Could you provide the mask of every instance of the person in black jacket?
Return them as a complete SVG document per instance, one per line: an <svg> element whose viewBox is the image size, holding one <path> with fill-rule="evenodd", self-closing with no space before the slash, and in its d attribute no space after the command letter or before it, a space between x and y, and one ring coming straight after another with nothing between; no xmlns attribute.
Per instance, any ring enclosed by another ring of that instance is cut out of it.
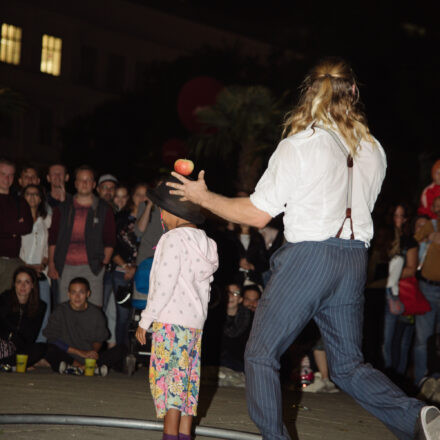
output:
<svg viewBox="0 0 440 440"><path fill-rule="evenodd" d="M34 270L25 266L21 266L14 271L13 278L12 288L3 292L0 296L0 364L2 364L2 369L8 371L11 365L15 365L15 354L26 354L29 356L27 365L31 366L37 362L43 357L45 350L45 344L36 344L35 341L38 335L43 321L46 305L39 297L38 282L37 276Z"/></svg>
<svg viewBox="0 0 440 440"><path fill-rule="evenodd" d="M235 247L234 255L236 256L230 263L234 269L234 272L240 274L240 281L242 285L247 278L254 283L261 285L263 284L262 274L269 269L269 259L264 239L260 233L256 229L249 226L241 224L234 227L226 236Z"/></svg>

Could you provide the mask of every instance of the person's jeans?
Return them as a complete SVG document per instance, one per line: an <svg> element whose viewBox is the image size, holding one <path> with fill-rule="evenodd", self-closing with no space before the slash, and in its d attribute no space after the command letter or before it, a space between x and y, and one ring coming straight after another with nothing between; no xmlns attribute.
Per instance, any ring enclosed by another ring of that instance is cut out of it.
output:
<svg viewBox="0 0 440 440"><path fill-rule="evenodd" d="M103 288L103 310L106 316L107 320L107 326L110 332L110 337L106 342L109 343L116 344L116 306L113 288L112 275L113 271L106 271L104 275Z"/></svg>
<svg viewBox="0 0 440 440"><path fill-rule="evenodd" d="M46 309L42 324L39 333L35 342L38 343L46 343L47 341L46 337L42 333L46 326L48 321L49 316L51 312L51 289L48 280L44 279L39 281L39 288L40 298L46 305Z"/></svg>
<svg viewBox="0 0 440 440"><path fill-rule="evenodd" d="M387 369L391 369L399 375L403 376L405 373L407 365L409 352L414 331L414 326L412 325L401 322L399 315L395 315L390 312L388 301L386 303L385 308L384 331L384 342L383 346L384 366Z"/></svg>
<svg viewBox="0 0 440 440"><path fill-rule="evenodd" d="M436 324L440 315L440 286L435 286L420 280L419 286L426 299L427 299L431 307L431 311L424 314L416 316L416 332L414 350L414 375L415 382L417 385L428 372L428 341L435 336Z"/></svg>
<svg viewBox="0 0 440 440"><path fill-rule="evenodd" d="M129 326L130 308L116 303L116 309L117 313L116 320L116 344L121 345L129 346L128 329ZM112 280L113 290L115 297L119 287L125 287L129 285L130 281L125 280L123 272L114 271L112 274Z"/></svg>

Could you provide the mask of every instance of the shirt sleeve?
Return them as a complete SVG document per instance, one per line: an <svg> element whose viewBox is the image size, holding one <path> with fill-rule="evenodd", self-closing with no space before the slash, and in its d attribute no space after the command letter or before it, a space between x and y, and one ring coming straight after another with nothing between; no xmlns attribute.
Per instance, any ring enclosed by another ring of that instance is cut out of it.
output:
<svg viewBox="0 0 440 440"><path fill-rule="evenodd" d="M295 170L298 161L295 158L295 148L289 140L285 139L279 145L271 157L267 168L257 185L254 192L250 197L251 202L259 209L266 212L273 217L276 216L285 210L285 206L295 184L295 180L296 174Z"/></svg>
<svg viewBox="0 0 440 440"><path fill-rule="evenodd" d="M153 321L157 319L163 309L169 302L176 286L180 269L180 252L181 248L178 244L178 240L174 240L174 234L166 234L161 239L156 250L154 258L155 259L150 279L150 291L147 302L147 307L142 311L141 318L139 325L141 328L148 329Z"/></svg>
<svg viewBox="0 0 440 440"><path fill-rule="evenodd" d="M59 232L60 216L60 212L58 208L55 208L53 212L51 225L49 229L49 238L48 240L49 246L56 245Z"/></svg>
<svg viewBox="0 0 440 440"><path fill-rule="evenodd" d="M107 210L105 220L103 231L103 243L104 247L110 247L114 248L116 243L116 231L115 220L114 215L110 206Z"/></svg>
<svg viewBox="0 0 440 440"><path fill-rule="evenodd" d="M139 220L142 216L146 208L146 206L145 202L141 202L138 208L137 217L137 218L134 229L135 235L139 238L143 237L144 231L140 231L140 230L138 227L138 222Z"/></svg>

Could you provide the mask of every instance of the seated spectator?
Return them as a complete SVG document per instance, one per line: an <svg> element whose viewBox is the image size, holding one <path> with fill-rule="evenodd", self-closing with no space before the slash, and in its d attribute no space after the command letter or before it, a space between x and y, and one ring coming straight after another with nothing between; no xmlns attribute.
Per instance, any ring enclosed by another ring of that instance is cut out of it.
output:
<svg viewBox="0 0 440 440"><path fill-rule="evenodd" d="M50 207L53 209L66 200L66 198L72 198L71 194L67 193L65 187L69 179L69 175L67 169L65 165L60 163L54 163L48 168L48 172L46 178L50 185L50 189L47 195L47 201Z"/></svg>
<svg viewBox="0 0 440 440"><path fill-rule="evenodd" d="M31 233L22 236L20 254L20 258L30 267L36 271L38 279L40 299L46 304L46 311L43 322L42 329L45 328L51 310L51 302L50 285L47 276L48 254L48 229L51 223L51 215L47 213L47 207L44 194L40 186L30 184L24 190L24 198L30 206L33 220L33 228ZM38 335L37 342L45 343L47 341L42 334L42 330L40 330L40 334Z"/></svg>
<svg viewBox="0 0 440 440"><path fill-rule="evenodd" d="M122 211L126 206L129 200L129 187L124 184L118 184L115 191L115 195L113 199L113 204L115 208L116 212Z"/></svg>
<svg viewBox="0 0 440 440"><path fill-rule="evenodd" d="M235 371L244 371L244 353L246 344L250 331L252 322L251 311L242 305L243 299L241 292L240 286L236 284L229 284L226 289L228 297L226 313L226 319L223 328L223 333L220 362L221 366L229 368Z"/></svg>
<svg viewBox="0 0 440 440"><path fill-rule="evenodd" d="M262 294L262 290L258 285L254 284L250 284L243 287L242 291L243 301L243 306L250 310L253 314L255 312Z"/></svg>
<svg viewBox="0 0 440 440"><path fill-rule="evenodd" d="M45 345L35 343L42 324L46 306L39 298L38 283L36 272L28 267L22 266L14 270L12 288L3 292L0 296L0 362L4 371L11 371L11 366L15 364L15 354L26 354L29 356L27 364L28 367L33 365L43 357L45 350Z"/></svg>
<svg viewBox="0 0 440 440"><path fill-rule="evenodd" d="M421 195L420 201L420 205L418 209L418 215L426 215L432 219L436 219L437 216L432 209L432 206L435 198L440 196L440 159L434 163L431 171L433 182L424 189Z"/></svg>
<svg viewBox="0 0 440 440"><path fill-rule="evenodd" d="M91 294L89 282L84 278L79 277L71 280L68 289L69 300L59 305L52 314L43 333L49 342L46 358L54 371L66 374L83 375L85 359L90 358L97 360L97 367L94 374L107 375L109 367L121 370L124 353L124 348L116 346L109 350L99 353L103 343L109 336L104 315L100 308L88 302L88 298Z"/></svg>

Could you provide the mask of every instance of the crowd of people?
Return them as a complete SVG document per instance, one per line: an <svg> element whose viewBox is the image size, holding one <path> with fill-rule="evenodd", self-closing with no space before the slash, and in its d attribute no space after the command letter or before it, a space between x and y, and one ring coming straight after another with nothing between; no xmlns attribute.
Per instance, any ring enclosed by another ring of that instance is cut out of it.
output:
<svg viewBox="0 0 440 440"><path fill-rule="evenodd" d="M28 366L50 365L55 372L82 375L86 357L97 359L96 373L106 375L109 369L127 370L126 360L131 345L129 329L131 312L127 295L133 299L144 297L133 280L148 276L143 264L153 257L157 243L166 230L158 209L147 196L147 189L156 186L158 182L138 183L130 188L111 174L103 174L97 180L94 170L86 165L78 167L72 174L74 194L68 192L70 175L65 164L55 163L48 168L45 183L36 167L24 165L16 177L15 163L2 158L0 166L0 363L5 371L14 369L16 352L29 354ZM408 376L408 364L414 365L412 376L415 383L420 385L429 372L434 372L429 351L429 343L437 332L440 291L440 242L437 222L440 215L440 160L432 168L433 182L423 192L417 212L404 202L390 208L389 217L379 226L370 251L368 288L386 288L383 341L383 367L394 380L399 381ZM270 258L284 243L282 223L278 217L263 229L229 223L211 215L204 224L205 232L218 244L219 264L211 289L208 317L204 327L202 365L220 367L216 372L221 384L244 386L244 352L255 312L264 287L270 278ZM334 385L329 381L324 348L318 336L301 355L296 374L289 372L286 377L301 379L300 368L311 364L317 372L314 380L303 380L304 389L314 392L334 392ZM399 280L417 276L421 291L432 308L428 313L409 316L399 298ZM431 383L428 399L433 397L435 386ZM398 259L400 267L392 273ZM297 353L288 357L298 359Z"/></svg>
<svg viewBox="0 0 440 440"><path fill-rule="evenodd" d="M28 367L50 364L54 371L78 375L84 372L84 361L88 356L97 359L97 374L107 374L109 368L126 369L125 360L131 345L129 330L131 315L130 301L124 301L127 293L133 299L145 297L140 286L134 282L135 276L142 281L150 272L143 272L144 263L153 257L157 243L166 230L157 207L147 198L147 189L156 183L139 183L130 188L111 174L103 174L96 180L94 169L86 165L78 167L72 175L74 193L68 192L70 175L65 165L56 162L47 169L45 186L36 167L24 165L15 176L16 165L4 158L0 162L0 201L1 205L0 264L0 339L1 343L0 362L4 371L14 369L16 353L29 354ZM279 227L268 227L261 231L244 225L220 224L213 220L206 222L207 233L216 240L220 254L221 268L217 271L213 285L206 333L212 336L204 338L203 360L209 365L222 365L230 371L244 372L244 350L255 310L262 292L264 280L268 280L270 255L284 242Z"/></svg>

